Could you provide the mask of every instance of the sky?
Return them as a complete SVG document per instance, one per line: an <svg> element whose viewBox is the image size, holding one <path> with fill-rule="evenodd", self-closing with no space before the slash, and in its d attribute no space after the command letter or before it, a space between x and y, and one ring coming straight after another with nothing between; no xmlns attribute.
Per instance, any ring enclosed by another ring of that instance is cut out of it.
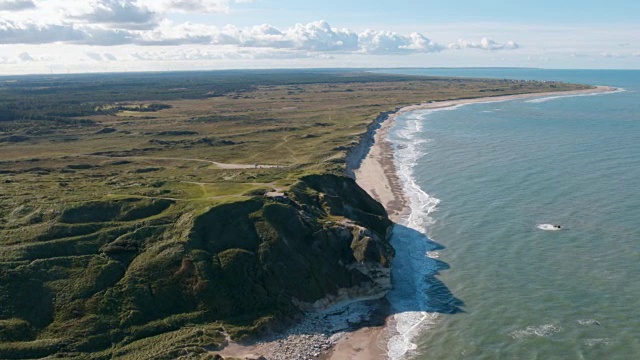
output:
<svg viewBox="0 0 640 360"><path fill-rule="evenodd" d="M406 0L384 1L344 0L0 0L0 75L17 74L231 69L256 68L417 67L525 67L583 69L640 69L640 1L542 0L535 1L481 0Z"/></svg>

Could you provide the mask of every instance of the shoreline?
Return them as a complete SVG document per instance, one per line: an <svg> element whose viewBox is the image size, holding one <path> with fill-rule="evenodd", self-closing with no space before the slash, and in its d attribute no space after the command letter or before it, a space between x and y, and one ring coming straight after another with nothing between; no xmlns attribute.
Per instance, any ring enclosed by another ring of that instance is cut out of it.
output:
<svg viewBox="0 0 640 360"><path fill-rule="evenodd" d="M405 194L403 185L398 175L394 159L394 151L391 143L387 138L389 131L395 124L398 117L409 112L423 110L433 110L471 104L497 102L535 98L589 95L614 92L617 88L605 86L597 86L592 89L569 91L533 93L429 102L403 107L391 112L382 114L386 117L380 120L380 127L372 134L367 135L372 136L370 150L357 162L358 167L349 169L348 173L352 173L357 184L383 205L394 223L402 223L404 217L410 213L409 200ZM380 339L384 339L389 336L387 326L392 315L388 314L384 326L366 326L352 332L336 341L325 359L332 360L358 359L363 360L387 358L387 354L380 344Z"/></svg>
<svg viewBox="0 0 640 360"><path fill-rule="evenodd" d="M348 173L352 173L358 185L384 206L393 222L399 223L403 216L407 215L409 210L408 205L409 200L405 196L400 178L397 175L392 145L387 139L388 132L395 123L397 117L409 112L423 110L433 110L478 103L500 102L505 101L555 96L559 97L585 95L613 92L619 89L606 86L597 86L593 89L556 92L533 93L487 97L438 101L406 106L389 113L383 113L386 117L380 121L380 127L372 134L372 144L369 150L357 164L357 167L348 169Z"/></svg>
<svg viewBox="0 0 640 360"><path fill-rule="evenodd" d="M223 349L209 352L226 357L264 359L291 359L306 355L323 360L363 360L388 358L386 349L390 334L388 327L392 315L389 303L384 296L381 300L363 299L353 299L349 302L337 304L324 311L305 316L299 324L283 334L248 345L242 345L230 341ZM384 206L391 220L395 223L402 223L404 217L410 213L409 200L404 191L404 186L396 170L393 147L387 137L398 116L414 111L439 109L475 103L495 102L552 96L562 96L585 95L612 92L618 89L610 87L598 86L592 89L569 91L534 93L429 102L397 108L391 111L381 113L368 127L358 145L347 154L347 165L346 174L355 179L358 185ZM358 323L358 329L350 331L349 327Z"/></svg>

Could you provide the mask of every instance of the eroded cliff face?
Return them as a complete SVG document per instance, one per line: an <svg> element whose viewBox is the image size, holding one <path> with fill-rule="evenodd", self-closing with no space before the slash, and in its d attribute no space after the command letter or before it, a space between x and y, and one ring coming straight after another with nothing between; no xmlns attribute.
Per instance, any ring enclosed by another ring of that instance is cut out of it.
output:
<svg viewBox="0 0 640 360"><path fill-rule="evenodd" d="M337 251L348 255L338 261L337 265L330 263L326 265L335 266L342 271L357 274L353 279L359 279L340 287L335 291L329 291L323 297L312 302L305 302L294 296L294 303L300 308L307 311L323 309L342 301L363 298L381 298L391 289L390 273L390 265L394 252L388 241L392 224L388 218L385 209L365 192L350 178L325 175L305 177L293 190L293 198L307 205L312 204L311 209L324 223L325 228L329 227L328 236L334 239L339 247ZM344 248L348 245L349 249Z"/></svg>
<svg viewBox="0 0 640 360"><path fill-rule="evenodd" d="M220 282L212 281L195 296L202 301L212 299L211 307L220 310L219 303L235 304L220 316L230 317L254 313L257 318L278 309L287 312L292 305L302 310L322 309L335 302L355 297L382 297L390 287L389 265L394 253L386 238L391 225L382 206L376 202L350 178L331 175L312 175L304 178L282 197L275 199L264 198L214 208L195 219L186 245L188 249L185 256L203 251L210 254L211 263L202 264L202 268L219 266L226 287L215 286ZM234 272L227 272L226 268L233 268ZM212 298L205 295L211 292Z"/></svg>
<svg viewBox="0 0 640 360"><path fill-rule="evenodd" d="M373 145L375 140L375 134L385 121L393 114L397 113L402 108L397 108L391 111L382 112L367 126L367 130L360 137L359 141L355 142L349 149L348 147L345 161L346 165L345 174L350 177L355 179L354 170L358 169Z"/></svg>
<svg viewBox="0 0 640 360"><path fill-rule="evenodd" d="M34 227L33 239L24 244L6 247L0 253L0 299L4 299L0 315L0 340L11 344L0 348L0 358L42 357L57 353L72 354L93 358L127 357L160 347L170 356L195 343L208 346L220 341L216 335L224 328L234 339L270 330L303 311L325 308L344 299L382 297L390 287L389 267L394 252L387 239L392 224L383 208L349 177L332 175L310 175L303 178L281 197L258 196L244 201L214 206L206 209L184 207L172 201L131 199L86 203L52 213L47 221ZM189 332L187 324L210 324L200 330Z"/></svg>

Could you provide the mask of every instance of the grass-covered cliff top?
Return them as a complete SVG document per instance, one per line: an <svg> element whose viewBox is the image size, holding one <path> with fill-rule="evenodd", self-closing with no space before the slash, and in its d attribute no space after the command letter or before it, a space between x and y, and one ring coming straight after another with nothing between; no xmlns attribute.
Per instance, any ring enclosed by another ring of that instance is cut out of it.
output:
<svg viewBox="0 0 640 360"><path fill-rule="evenodd" d="M375 262L387 267L392 252L383 239L388 222L384 210L351 181L342 177L345 155L379 113L405 105L427 101L585 88L561 83L411 77L335 71L230 71L194 73L0 77L0 309L0 358L34 358L55 355L84 358L169 358L201 352L224 341L223 331L236 338L271 328L280 320L296 314L290 298L310 303L337 289L369 281L360 273L340 267L346 263ZM266 191L288 194L285 201L263 197Z"/></svg>

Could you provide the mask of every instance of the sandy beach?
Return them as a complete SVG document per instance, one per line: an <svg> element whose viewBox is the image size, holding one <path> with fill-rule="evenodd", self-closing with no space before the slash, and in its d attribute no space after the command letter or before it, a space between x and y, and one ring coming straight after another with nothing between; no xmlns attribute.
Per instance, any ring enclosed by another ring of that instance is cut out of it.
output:
<svg viewBox="0 0 640 360"><path fill-rule="evenodd" d="M371 324L354 331L333 333L327 329L335 326L335 320L317 315L310 315L299 325L276 340L262 342L249 346L243 346L232 343L221 351L212 352L226 357L280 359L314 358L326 360L363 360L388 358L386 348L390 331L379 323L389 321L388 306L384 306L384 313L365 317L360 324ZM403 215L407 214L409 201L404 193L402 184L396 172L392 145L387 139L388 132L394 124L397 117L410 111L437 109L467 104L547 97L581 95L611 92L618 89L604 86L598 86L593 89L575 91L525 94L430 102L400 108L381 119L380 126L377 130L370 131L367 135L373 137L372 145L358 162L357 166L349 169L359 185L386 208L390 218L397 223L401 223ZM353 311L359 316L368 311L360 308ZM341 309L339 316L344 316Z"/></svg>

